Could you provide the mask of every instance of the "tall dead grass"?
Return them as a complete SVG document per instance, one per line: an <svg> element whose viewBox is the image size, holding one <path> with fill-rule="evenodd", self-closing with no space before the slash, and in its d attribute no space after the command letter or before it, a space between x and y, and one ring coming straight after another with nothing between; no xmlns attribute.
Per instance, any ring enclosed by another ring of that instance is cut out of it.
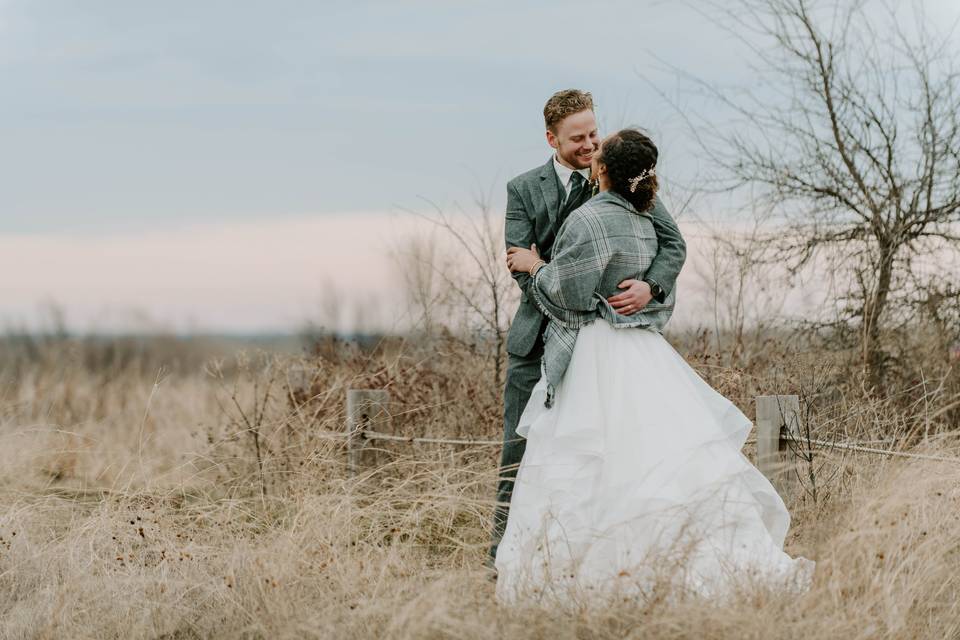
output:
<svg viewBox="0 0 960 640"><path fill-rule="evenodd" d="M960 465L816 451L814 460L824 488L816 497L803 490L790 502L794 521L787 550L818 561L813 590L799 597L751 590L724 604L694 599L653 598L641 604L588 606L577 612L498 606L484 564L496 471L494 448L390 445L386 465L351 477L346 471L343 440L326 433L343 431L343 390L354 385L391 389L398 433L497 438L500 426L498 394L484 379L485 362L452 340L421 348L400 344L374 354L342 349L296 358L259 353L201 369L182 367L160 376L135 362L106 373L52 343L42 358L2 359L0 403L0 638L475 638L520 636L534 638L944 638L960 636ZM872 437L942 455L960 455L946 412L927 422L949 399L928 393L926 404L856 393L856 383L822 382L824 355L770 352L767 363L745 368L720 365L691 348L690 359L711 383L751 412L755 393L801 393L811 400L810 425L821 437ZM253 445L252 428L259 432L259 461Z"/></svg>

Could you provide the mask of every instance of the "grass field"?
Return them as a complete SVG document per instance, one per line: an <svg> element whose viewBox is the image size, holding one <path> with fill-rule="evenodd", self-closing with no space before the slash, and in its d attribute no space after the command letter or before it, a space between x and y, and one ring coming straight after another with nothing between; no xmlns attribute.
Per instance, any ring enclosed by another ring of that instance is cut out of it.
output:
<svg viewBox="0 0 960 640"><path fill-rule="evenodd" d="M806 487L789 502L794 521L786 548L818 562L812 591L796 598L751 589L723 604L660 594L646 602L586 607L573 613L532 607L502 608L493 599L493 585L483 567L495 483L497 451L490 447L392 445L383 466L351 477L346 471L343 439L328 433L343 431L343 400L346 387L388 387L395 402L394 430L411 435L499 437L499 399L485 356L453 340L424 346L396 345L372 355L332 346L306 357L265 353L235 356L227 351L169 344L140 349L57 340L24 348L7 344L0 365L0 638L806 638L951 638L960 636L960 464L818 451L797 465ZM960 456L949 409L951 398L935 381L879 397L859 391L854 375L836 368L827 354L772 347L748 365L734 366L690 343L681 349L707 380L752 415L755 394L798 393L804 398L806 424L817 437L868 440L944 456Z"/></svg>

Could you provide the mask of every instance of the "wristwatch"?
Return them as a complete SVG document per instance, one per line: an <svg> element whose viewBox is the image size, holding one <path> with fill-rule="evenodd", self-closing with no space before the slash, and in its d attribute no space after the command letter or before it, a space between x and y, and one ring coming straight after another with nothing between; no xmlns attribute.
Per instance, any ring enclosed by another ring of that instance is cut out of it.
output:
<svg viewBox="0 0 960 640"><path fill-rule="evenodd" d="M658 302L663 302L665 298L665 293L663 289L659 284L652 280L644 279L643 281L647 283L650 287L652 298Z"/></svg>

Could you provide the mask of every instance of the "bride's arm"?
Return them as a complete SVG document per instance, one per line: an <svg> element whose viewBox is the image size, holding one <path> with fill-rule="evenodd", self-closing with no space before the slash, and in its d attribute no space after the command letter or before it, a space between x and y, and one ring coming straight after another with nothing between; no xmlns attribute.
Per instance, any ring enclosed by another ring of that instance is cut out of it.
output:
<svg viewBox="0 0 960 640"><path fill-rule="evenodd" d="M598 300L594 293L599 285L608 261L599 246L587 222L580 216L572 216L566 222L553 247L552 261L537 269L529 290L538 307L549 317L565 324L565 318L568 311L591 311L597 308Z"/></svg>

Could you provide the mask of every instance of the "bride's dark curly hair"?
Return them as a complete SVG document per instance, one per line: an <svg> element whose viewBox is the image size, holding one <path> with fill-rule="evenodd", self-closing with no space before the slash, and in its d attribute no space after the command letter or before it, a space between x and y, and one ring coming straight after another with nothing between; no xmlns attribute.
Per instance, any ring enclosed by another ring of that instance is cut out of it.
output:
<svg viewBox="0 0 960 640"><path fill-rule="evenodd" d="M646 171L651 171L655 168L658 157L658 149L651 139L643 133L634 129L624 129L606 139L601 147L599 160L606 166L611 185L611 189L624 197L640 212L647 211L653 207L659 184L656 175L649 175L637 183L635 189L631 191L631 180Z"/></svg>

